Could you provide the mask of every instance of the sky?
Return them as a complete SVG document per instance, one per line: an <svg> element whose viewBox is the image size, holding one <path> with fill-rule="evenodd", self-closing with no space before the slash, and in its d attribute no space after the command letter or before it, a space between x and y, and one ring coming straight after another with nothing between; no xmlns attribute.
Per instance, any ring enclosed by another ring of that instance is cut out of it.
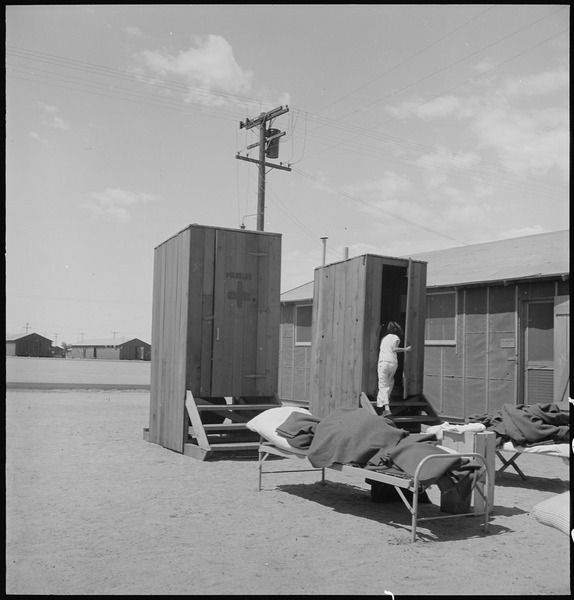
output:
<svg viewBox="0 0 574 600"><path fill-rule="evenodd" d="M138 338L151 343L154 248L193 223L212 227L257 229L258 165L236 157L259 159L259 128L240 125L280 107L286 110L267 124L281 132L278 158L266 161L289 169L266 169L263 230L281 234L281 292L313 281L315 267L364 254L403 257L418 253L569 228L569 5L466 4L220 5L10 5L6 6L6 333L37 332L58 344L98 338Z"/></svg>

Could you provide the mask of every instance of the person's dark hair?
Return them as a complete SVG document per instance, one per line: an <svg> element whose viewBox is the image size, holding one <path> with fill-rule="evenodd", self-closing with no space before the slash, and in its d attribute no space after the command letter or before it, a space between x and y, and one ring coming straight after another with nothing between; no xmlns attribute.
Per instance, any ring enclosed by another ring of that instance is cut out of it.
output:
<svg viewBox="0 0 574 600"><path fill-rule="evenodd" d="M400 337L401 336L403 335L403 331L400 325L394 321L390 321L387 326L386 330L386 334L394 334Z"/></svg>

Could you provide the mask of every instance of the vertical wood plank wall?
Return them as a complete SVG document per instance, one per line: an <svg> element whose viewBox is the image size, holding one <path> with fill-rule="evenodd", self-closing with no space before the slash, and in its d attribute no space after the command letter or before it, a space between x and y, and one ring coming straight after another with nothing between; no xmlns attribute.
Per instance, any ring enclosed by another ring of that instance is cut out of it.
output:
<svg viewBox="0 0 574 600"><path fill-rule="evenodd" d="M175 451L182 452L184 440L185 380L187 340L187 324L190 236L188 229L168 240L156 248L154 259L154 280L153 297L150 407L149 440Z"/></svg>
<svg viewBox="0 0 574 600"><path fill-rule="evenodd" d="M424 372L425 334L426 304L426 263L411 261L408 283L409 287L407 312L409 320L408 337L405 341L405 345L410 345L413 350L405 355L404 382L406 396L423 394Z"/></svg>

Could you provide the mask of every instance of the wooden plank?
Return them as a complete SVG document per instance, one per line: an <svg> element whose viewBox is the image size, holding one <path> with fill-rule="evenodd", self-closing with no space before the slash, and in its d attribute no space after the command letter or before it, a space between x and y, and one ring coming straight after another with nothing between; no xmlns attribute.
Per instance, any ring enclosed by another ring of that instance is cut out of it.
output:
<svg viewBox="0 0 574 600"><path fill-rule="evenodd" d="M213 379L212 375L213 371L212 359L213 355L214 333L214 315L215 309L214 305L215 283L216 230L208 228L203 230L203 235L202 239L204 243L203 258L203 285L201 310L202 322L201 345L201 375L200 396L215 396L212 386Z"/></svg>
<svg viewBox="0 0 574 600"><path fill-rule="evenodd" d="M238 422L234 423L209 424L204 424L203 428L205 432L216 431L229 431L240 430L245 429L245 423Z"/></svg>
<svg viewBox="0 0 574 600"><path fill-rule="evenodd" d="M161 249L161 263L160 292L159 292L161 300L160 307L160 330L158 344L158 370L160 375L158 405L158 414L157 418L158 424L158 429L157 440L160 445L164 446L164 418L163 403L168 396L169 392L168 385L169 380L166 371L165 347L166 345L166 329L168 320L166 316L166 303L167 269L168 245L164 244Z"/></svg>
<svg viewBox="0 0 574 600"><path fill-rule="evenodd" d="M152 306L152 338L151 343L150 388L149 428L148 441L155 443L159 443L159 412L161 381L160 346L162 323L162 293L163 262L162 260L163 250L161 246L154 250L154 268L153 283Z"/></svg>
<svg viewBox="0 0 574 600"><path fill-rule="evenodd" d="M261 341L258 350L257 373L263 375L256 380L256 395L261 396L270 396L277 393L278 389L279 340L280 324L279 320L280 306L281 241L280 235L267 236L261 246L261 255L259 259L259 279L258 284L260 297L263 289L264 295L258 303L258 327L261 331L258 336Z"/></svg>
<svg viewBox="0 0 574 600"><path fill-rule="evenodd" d="M184 446L183 454L191 457L198 460L206 460L211 457L212 453L211 451L207 451L194 444L189 443L185 443Z"/></svg>
<svg viewBox="0 0 574 600"><path fill-rule="evenodd" d="M411 261L408 282L408 302L407 311L409 322L409 330L405 334L405 345L410 345L412 349L405 357L404 369L405 396L423 394L424 370L424 346L425 336L424 332L426 313L426 263L418 261Z"/></svg>
<svg viewBox="0 0 574 600"><path fill-rule="evenodd" d="M328 367L329 341L332 336L333 318L333 300L334 286L332 280L332 270L325 267L315 269L314 282L314 295L312 329L310 399L310 412L318 418L322 418L328 414L328 407L326 403L326 396L328 392L325 387L325 372Z"/></svg>
<svg viewBox="0 0 574 600"><path fill-rule="evenodd" d="M485 492L483 483L477 485L487 497L489 506L494 506L495 477L496 473L495 463L496 459L496 434L491 431L477 433L474 439L474 451L484 456L490 475L489 487ZM485 510L485 503L482 495L475 490L474 497L474 506L475 512L480 512Z"/></svg>
<svg viewBox="0 0 574 600"><path fill-rule="evenodd" d="M211 451L221 451L244 450L257 450L259 446L259 441L252 442L237 442L214 444L211 447Z"/></svg>
<svg viewBox="0 0 574 600"><path fill-rule="evenodd" d="M279 367L280 319L281 272L282 240L281 235L277 234L269 239L269 254L267 272L269 301L268 302L267 341L267 371L268 375L265 386L258 389L259 395L267 396L278 393Z"/></svg>
<svg viewBox="0 0 574 600"><path fill-rule="evenodd" d="M226 307L228 288L228 283L225 277L227 265L228 239L225 231L216 231L215 246L214 306L214 320L213 325L214 329L212 359L212 396L230 396L231 384L231 369L225 363L228 354L227 345L231 342L228 338L225 328L227 312Z"/></svg>
<svg viewBox="0 0 574 600"><path fill-rule="evenodd" d="M371 414L377 415L377 413L373 405L369 399L364 392L360 392L360 406L367 409Z"/></svg>
<svg viewBox="0 0 574 600"><path fill-rule="evenodd" d="M181 453L183 441L175 439L173 432L173 420L174 408L177 404L175 380L175 354L177 329L176 314L177 290L177 250L179 235L170 239L166 246L167 250L166 259L166 284L164 292L166 300L165 308L163 357L166 392L163 397L162 406L162 446Z"/></svg>
<svg viewBox="0 0 574 600"><path fill-rule="evenodd" d="M177 405L174 409L174 439L181 439L181 452L183 452L183 445L187 437L187 428L189 420L185 407L187 380L187 368L189 324L188 320L189 308L189 277L190 271L189 267L191 234L189 228L181 233L179 251L179 275L177 325L176 354L177 361L176 366L176 391Z"/></svg>
<svg viewBox="0 0 574 600"><path fill-rule="evenodd" d="M225 395L238 396L246 394L250 386L254 389L254 382L245 379L247 363L245 353L246 346L249 342L253 344L254 331L247 333L245 323L247 314L251 311L256 312L252 301L257 293L255 287L257 263L247 266L246 254L249 238L253 235L245 232L240 232L233 234L228 232L229 239L225 258L226 262L226 275L228 286L227 296L225 304L226 309L225 320L226 349L225 366L230 372L230 387Z"/></svg>
<svg viewBox="0 0 574 600"><path fill-rule="evenodd" d="M204 430L202 421L193 395L191 391L187 391L185 404L197 441L199 447L208 452L211 448L210 444Z"/></svg>
<svg viewBox="0 0 574 600"><path fill-rule="evenodd" d="M189 228L190 234L189 275L187 317L188 322L187 333L187 354L186 387L196 395L209 392L201 389L202 367L210 368L210 360L203 361L202 348L202 340L204 311L203 302L204 283L205 231L199 227L193 226ZM208 314L212 313L211 306L208 310Z"/></svg>
<svg viewBox="0 0 574 600"><path fill-rule="evenodd" d="M382 261L375 257L369 255L367 259L364 286L364 296L363 346L362 351L363 362L362 367L362 389L367 395L376 396L378 388L378 381L377 368L379 349L378 328L381 323L382 279L383 274Z"/></svg>
<svg viewBox="0 0 574 600"><path fill-rule="evenodd" d="M250 410L266 410L272 408L278 408L277 404L266 403L252 404L235 404L221 405L202 403L196 403L197 411L211 411L219 413L226 412L230 412Z"/></svg>
<svg viewBox="0 0 574 600"><path fill-rule="evenodd" d="M268 278L270 269L269 254L269 237L261 237L258 241L257 247L258 255L257 259L256 278L257 301L256 306L256 329L254 333L254 345L253 352L250 356L252 360L250 372L255 376L250 387L256 395L262 394L266 387L266 380L269 375L268 370L267 357L268 349L269 303L270 299Z"/></svg>

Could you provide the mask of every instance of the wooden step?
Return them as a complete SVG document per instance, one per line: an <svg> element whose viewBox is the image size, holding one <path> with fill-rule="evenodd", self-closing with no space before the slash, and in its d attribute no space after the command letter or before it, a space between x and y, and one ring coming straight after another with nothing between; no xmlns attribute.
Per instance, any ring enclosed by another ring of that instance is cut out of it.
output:
<svg viewBox="0 0 574 600"><path fill-rule="evenodd" d="M206 432L213 431L219 432L220 431L248 430L243 422L232 422L234 423L211 424L203 424L203 427Z"/></svg>
<svg viewBox="0 0 574 600"><path fill-rule="evenodd" d="M281 407L277 404L229 404L225 405L205 404L196 404L198 411L231 411L254 410L262 411L268 409Z"/></svg>
<svg viewBox="0 0 574 600"><path fill-rule="evenodd" d="M391 414L388 418L394 422L406 423L410 422L415 423L426 423L424 424L436 423L438 424L442 422L440 418L432 416L424 415L400 416Z"/></svg>
<svg viewBox="0 0 574 600"><path fill-rule="evenodd" d="M219 443L211 443L209 448L213 451L221 451L244 450L257 450L259 446L259 441L255 441L253 442L241 442Z"/></svg>

